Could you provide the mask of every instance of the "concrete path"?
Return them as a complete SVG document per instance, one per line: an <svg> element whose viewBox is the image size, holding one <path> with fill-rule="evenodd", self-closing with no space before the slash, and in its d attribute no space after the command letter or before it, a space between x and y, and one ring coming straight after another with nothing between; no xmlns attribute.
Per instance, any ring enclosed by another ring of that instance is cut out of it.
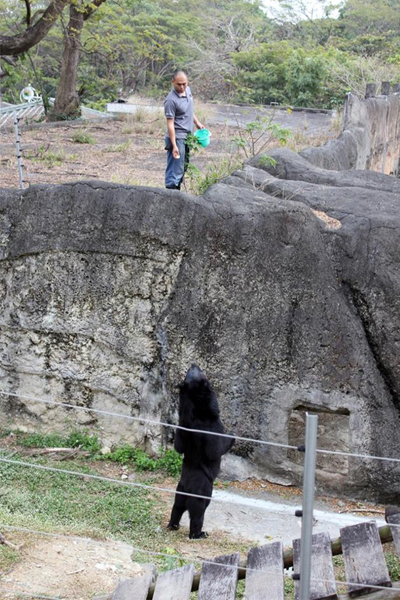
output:
<svg viewBox="0 0 400 600"><path fill-rule="evenodd" d="M222 530L233 535L240 535L245 538L261 543L267 543L273 541L281 541L285 545L291 545L292 540L301 537L301 519L294 516L295 510L301 508L301 498L296 502L288 501L282 502L275 498L271 500L259 498L254 498L225 491L215 490L213 494L214 501L210 505L206 512L204 529L209 532L216 530ZM322 502L317 501L314 513L315 522L314 527L314 533L326 531L333 538L339 537L339 531L341 527L371 520L371 517L362 517L351 514L339 514L328 510ZM385 524L384 518L375 519L379 527ZM188 526L188 518L186 513L182 520L182 525ZM218 500L229 500L229 502L218 502Z"/></svg>
<svg viewBox="0 0 400 600"><path fill-rule="evenodd" d="M258 117L267 116L273 118L273 122L295 131L300 131L310 134L315 134L329 131L336 116L335 111L323 112L298 111L288 112L287 110L255 107L243 107L236 105L212 105L214 113L208 120L209 123L226 124L229 126L243 125L253 121Z"/></svg>

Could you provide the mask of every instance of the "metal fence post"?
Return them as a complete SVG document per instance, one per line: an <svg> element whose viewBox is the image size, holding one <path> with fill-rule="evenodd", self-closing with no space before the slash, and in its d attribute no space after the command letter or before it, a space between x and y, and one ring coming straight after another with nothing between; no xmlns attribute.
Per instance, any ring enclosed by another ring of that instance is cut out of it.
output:
<svg viewBox="0 0 400 600"><path fill-rule="evenodd" d="M17 113L18 112L14 111L13 116L14 120L15 138L16 147L17 153L18 168L20 189L24 189L23 180L21 156L21 151L19 135L18 120Z"/></svg>
<svg viewBox="0 0 400 600"><path fill-rule="evenodd" d="M317 443L317 436L318 416L306 413L306 433L303 484L302 522L300 556L300 600L310 600L311 553L313 521L313 513L315 482L316 451Z"/></svg>

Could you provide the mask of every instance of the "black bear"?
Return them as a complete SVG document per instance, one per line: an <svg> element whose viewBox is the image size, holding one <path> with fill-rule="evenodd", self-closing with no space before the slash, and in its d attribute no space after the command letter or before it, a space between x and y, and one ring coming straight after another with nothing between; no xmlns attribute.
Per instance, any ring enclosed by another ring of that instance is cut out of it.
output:
<svg viewBox="0 0 400 600"><path fill-rule="evenodd" d="M184 492L208 497L212 495L213 483L219 472L220 468L221 458L234 444L234 439L201 433L195 433L177 429L174 444L176 451L184 455L180 481L177 487L177 492ZM185 428L218 433L224 433L224 428L219 416L219 409L216 395L209 381L197 365L193 364L188 371L184 380L180 385L179 420L179 425ZM177 531L183 513L188 509L190 520L190 526L189 539L197 539L207 537L207 533L202 531L205 511L211 500L176 494L168 528Z"/></svg>

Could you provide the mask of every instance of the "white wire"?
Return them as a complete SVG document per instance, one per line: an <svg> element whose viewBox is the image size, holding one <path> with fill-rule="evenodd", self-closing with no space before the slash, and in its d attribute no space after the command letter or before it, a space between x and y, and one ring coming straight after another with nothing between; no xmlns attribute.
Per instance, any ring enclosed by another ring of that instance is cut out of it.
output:
<svg viewBox="0 0 400 600"><path fill-rule="evenodd" d="M62 600L60 596L56 597L52 597L47 595L43 595L35 593L30 593L26 592L18 591L13 592L3 588L0 588L0 593L4 593L8 595L5 597L17 596L21 596L29 598L36 598L46 600Z"/></svg>
<svg viewBox="0 0 400 600"><path fill-rule="evenodd" d="M60 533L55 533L24 528L11 525L7 525L2 523L0 525L0 530L6 529L12 531L16 531L24 533L34 534L38 534L49 537L60 538L64 538L68 540L75 541L77 540L85 542L89 542L94 544L101 543L102 540L96 540L92 538L87 538L80 536L76 536L68 535Z"/></svg>
<svg viewBox="0 0 400 600"><path fill-rule="evenodd" d="M137 417L109 411L78 406L67 403L44 399L41 399L5 391L0 389L0 395L4 395L19 398L41 403L93 413L136 421L158 426L162 426L189 432L206 434L264 445L295 450L299 450L298 446L289 445L280 443L243 437L231 434L220 433L202 430L186 428L181 426L142 417ZM355 453L350 453L341 451L321 449L316 449L317 453L350 457L400 463L400 459Z"/></svg>
<svg viewBox="0 0 400 600"><path fill-rule="evenodd" d="M337 451L321 449L317 449L316 452L325 454L351 457L376 460L400 463L400 459L384 457L354 453L348 453L341 451Z"/></svg>
<svg viewBox="0 0 400 600"><path fill-rule="evenodd" d="M73 405L68 403L53 401L54 400L41 399L5 391L0 389L0 395L4 395L28 400L41 403L88 412L120 418L124 418L128 420L141 422L159 426L162 426L189 432L206 434L231 439L266 445L296 450L298 449L298 447L284 444L260 440L228 434L202 430L188 428L152 419L132 416L114 412Z"/></svg>
<svg viewBox="0 0 400 600"><path fill-rule="evenodd" d="M174 495L176 494L200 499L211 500L219 502L244 506L247 506L247 504L224 498L200 495L171 489L134 482L115 479L102 476L55 468L28 462L8 459L0 457L0 462L17 466L21 466L70 475L74 475L80 477L108 482L109 483L116 483L124 486L142 488L148 490L152 490L160 492L165 492Z"/></svg>

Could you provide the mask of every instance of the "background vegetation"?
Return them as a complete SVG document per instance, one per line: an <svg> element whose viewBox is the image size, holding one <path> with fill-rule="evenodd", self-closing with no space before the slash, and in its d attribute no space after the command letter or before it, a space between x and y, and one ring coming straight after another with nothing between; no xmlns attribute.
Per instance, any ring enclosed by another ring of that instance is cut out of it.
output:
<svg viewBox="0 0 400 600"><path fill-rule="evenodd" d="M280 102L292 105L331 108L341 103L347 90L362 94L367 82L400 81L400 14L398 0L346 0L337 4L338 10L334 11L331 3L320 0L325 16L315 19L302 0L281 1L282 11L274 15L267 12L259 0L117 0L105 0L84 23L81 39L77 84L80 100L91 107L102 108L107 102L134 92L149 96L162 97L168 87L172 72L178 66L183 66L188 70L195 93L204 99L256 103ZM68 5L61 16L42 42L18 57L15 67L0 59L1 70L8 75L0 79L3 100L18 103L20 90L29 83L50 96L56 96L64 45L64 36L68 22ZM15 35L26 29L25 3L18 0L0 0L0 35ZM34 0L31 4L32 15L47 4L42 0ZM84 0L70 0L77 4Z"/></svg>

